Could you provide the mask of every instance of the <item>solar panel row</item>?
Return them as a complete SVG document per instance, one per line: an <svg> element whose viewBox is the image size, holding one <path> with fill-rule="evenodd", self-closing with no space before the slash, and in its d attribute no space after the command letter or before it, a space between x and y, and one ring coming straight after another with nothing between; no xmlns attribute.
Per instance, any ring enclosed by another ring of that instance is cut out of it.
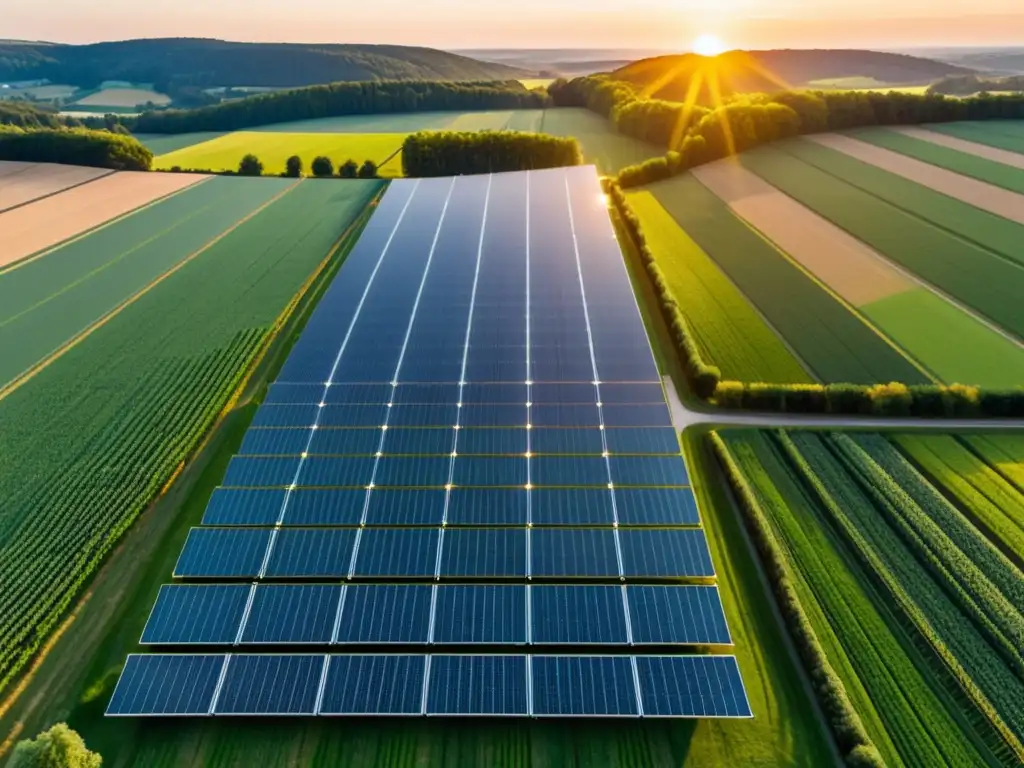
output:
<svg viewBox="0 0 1024 768"><path fill-rule="evenodd" d="M708 645L731 644L718 589L714 586L478 585L381 584L369 585L311 584L298 585L266 584L164 584L142 636L143 645L354 644L571 644L578 645L675 644Z"/></svg>
<svg viewBox="0 0 1024 768"><path fill-rule="evenodd" d="M752 717L734 656L554 656L492 655L488 656L414 655L164 655L130 655L106 713L115 716L311 715L612 716L639 717Z"/></svg>
<svg viewBox="0 0 1024 768"><path fill-rule="evenodd" d="M715 575L704 530L681 528L351 528L192 528L174 571L175 577L215 579L364 578L445 579L476 578L507 579L543 578L654 579L709 578Z"/></svg>
<svg viewBox="0 0 1024 768"><path fill-rule="evenodd" d="M530 383L468 383L462 386L455 382L427 384L404 383L335 384L325 387L323 382L301 384L276 382L270 385L265 401L267 405L324 403L328 405L393 403L397 405L414 404L505 404L522 405L529 401L536 405L567 404L593 404L599 401L609 405L642 404L665 404L661 382L601 382L599 393L596 385L588 381L571 383L538 381Z"/></svg>
<svg viewBox="0 0 1024 768"><path fill-rule="evenodd" d="M217 488L212 496L202 522L204 526L337 526L438 526L443 523L450 526L611 526L616 523L625 526L697 526L700 522L693 491L688 488L616 488L614 510L611 493L606 489L547 488L543 489L480 488L436 489L393 489L375 488L369 495L365 489L296 489L288 493L283 489Z"/></svg>

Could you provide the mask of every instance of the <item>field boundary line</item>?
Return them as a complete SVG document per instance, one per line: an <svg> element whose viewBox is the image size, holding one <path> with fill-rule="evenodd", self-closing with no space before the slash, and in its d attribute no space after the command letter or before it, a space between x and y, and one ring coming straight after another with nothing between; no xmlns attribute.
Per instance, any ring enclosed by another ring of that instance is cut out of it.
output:
<svg viewBox="0 0 1024 768"><path fill-rule="evenodd" d="M57 250L115 224L133 215L165 201L175 196L195 188L215 177L212 175L204 175L204 177L184 187L170 192L94 226L86 229L46 248L4 265L0 269L0 277L30 263L42 258ZM0 215L7 212L3 211Z"/></svg>
<svg viewBox="0 0 1024 768"><path fill-rule="evenodd" d="M75 189L79 188L88 184L113 175L118 172L115 170L107 170L107 172L99 175L76 183L70 186L47 193L40 196L6 208L0 209L0 214L14 211L19 209Z"/></svg>
<svg viewBox="0 0 1024 768"><path fill-rule="evenodd" d="M781 248L763 232L743 217L736 213L730 205L696 177L695 178L713 195L723 203L730 214L760 238L783 258L806 276L816 285L871 330L874 334L891 347L902 357L934 383L941 383L941 380L919 362L910 356L907 351L897 344L870 321L855 307L845 300ZM775 190L793 200L781 190L771 185Z"/></svg>
<svg viewBox="0 0 1024 768"><path fill-rule="evenodd" d="M254 218L297 187L301 183L300 179L235 223L130 296L60 346L55 350L0 389L0 402L37 375L56 360L90 336L90 335L137 301L159 284L177 272L241 226Z"/></svg>

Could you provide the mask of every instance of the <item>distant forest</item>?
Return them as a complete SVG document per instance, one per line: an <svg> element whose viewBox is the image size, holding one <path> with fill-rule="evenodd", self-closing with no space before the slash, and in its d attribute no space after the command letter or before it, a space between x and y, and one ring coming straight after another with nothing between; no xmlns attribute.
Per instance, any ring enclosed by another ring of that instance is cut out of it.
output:
<svg viewBox="0 0 1024 768"><path fill-rule="evenodd" d="M932 84L929 89L930 93L962 96L985 92L1024 92L1024 75L1001 77L987 77L976 75L958 75L944 78Z"/></svg>

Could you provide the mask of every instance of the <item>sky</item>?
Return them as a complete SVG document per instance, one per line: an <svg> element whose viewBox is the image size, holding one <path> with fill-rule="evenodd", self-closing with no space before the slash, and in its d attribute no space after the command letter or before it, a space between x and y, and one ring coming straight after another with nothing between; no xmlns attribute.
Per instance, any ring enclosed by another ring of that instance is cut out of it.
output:
<svg viewBox="0 0 1024 768"><path fill-rule="evenodd" d="M291 0L100 0L3 0L0 15L0 39L22 39L77 43L144 37L191 36L253 41L393 43L448 48L637 48L685 50L699 34L716 34L731 48L801 47L889 47L957 45L1024 45L1024 8L1020 0L513 0Z"/></svg>

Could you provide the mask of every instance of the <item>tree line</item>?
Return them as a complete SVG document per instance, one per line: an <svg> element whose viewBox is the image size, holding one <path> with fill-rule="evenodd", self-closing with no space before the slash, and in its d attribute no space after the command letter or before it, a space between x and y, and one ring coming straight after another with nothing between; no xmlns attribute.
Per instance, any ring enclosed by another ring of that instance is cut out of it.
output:
<svg viewBox="0 0 1024 768"><path fill-rule="evenodd" d="M35 128L25 129L10 125L0 125L0 160L59 163L122 170L147 171L151 168L153 157L152 152L132 136L107 131L81 128Z"/></svg>
<svg viewBox="0 0 1024 768"><path fill-rule="evenodd" d="M1001 77L986 77L975 73L965 75L953 75L945 77L933 83L928 89L928 94L938 94L968 96L985 92L1024 92L1024 75L1020 75Z"/></svg>
<svg viewBox="0 0 1024 768"><path fill-rule="evenodd" d="M413 81L373 81L369 82L343 82L252 96L248 98L192 110L166 110L145 113L136 118L126 118L123 122L135 132L173 134L200 131L230 131L275 123L351 115L401 113L423 111L486 110L499 109L532 109L545 107L549 100L546 94L527 90L519 81L452 82Z"/></svg>
<svg viewBox="0 0 1024 768"><path fill-rule="evenodd" d="M408 136L403 143L402 155L403 171L406 176L421 177L449 176L538 169L579 165L583 162L582 152L577 141L571 138L558 138L543 134L509 131L455 132L451 131L422 131Z"/></svg>
<svg viewBox="0 0 1024 768"><path fill-rule="evenodd" d="M1024 119L1024 94L985 94L962 99L933 94L920 95L895 92L854 92L784 91L774 94L749 94L733 97L714 109L643 98L630 84L602 75L555 81L548 89L555 105L585 107L610 119L620 132L665 147L667 155L622 169L617 180L624 187L638 186L669 177L708 162L773 141L799 135L877 125L910 125L963 120Z"/></svg>

